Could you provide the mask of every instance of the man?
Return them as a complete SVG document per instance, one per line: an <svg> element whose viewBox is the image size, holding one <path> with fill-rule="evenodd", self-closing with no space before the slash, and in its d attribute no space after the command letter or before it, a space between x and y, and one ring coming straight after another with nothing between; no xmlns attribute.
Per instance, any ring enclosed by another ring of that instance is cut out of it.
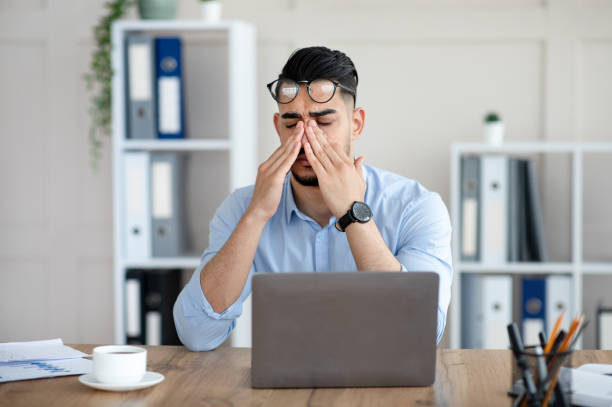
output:
<svg viewBox="0 0 612 407"><path fill-rule="evenodd" d="M440 277L437 341L441 339L445 327L452 275L450 240L451 230L447 210L439 195L428 191L418 183L364 164L364 156L354 159L352 143L361 136L365 121L365 109L355 106L358 75L353 63L344 53L323 47L311 47L298 50L291 55L277 80L267 85L280 111L273 118L281 145L258 169L255 185L234 191L220 206L210 224L210 243L190 281L180 294L174 306L174 317L180 339L190 350L207 350L216 348L227 338L242 310L242 303L250 293L252 275L257 272L336 271L436 271Z"/></svg>

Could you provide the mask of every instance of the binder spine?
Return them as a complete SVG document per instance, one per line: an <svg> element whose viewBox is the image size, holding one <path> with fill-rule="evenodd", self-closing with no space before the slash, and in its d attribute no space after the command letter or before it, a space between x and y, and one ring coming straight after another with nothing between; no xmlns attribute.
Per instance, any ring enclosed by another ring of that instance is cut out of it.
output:
<svg viewBox="0 0 612 407"><path fill-rule="evenodd" d="M479 250L480 205L480 189L479 185L480 171L480 159L476 156L470 156L461 158L461 195L460 206L461 215L460 219L461 241L461 261L477 261L480 259Z"/></svg>
<svg viewBox="0 0 612 407"><path fill-rule="evenodd" d="M185 138L183 101L184 99L184 87L182 73L181 38L158 38L155 40L156 58L156 83L158 99L158 138L163 139L168 138L172 139Z"/></svg>
<svg viewBox="0 0 612 407"><path fill-rule="evenodd" d="M156 121L156 109L155 102L156 98L154 68L155 64L154 47L154 38L147 35L131 35L126 38L126 74L127 101L126 106L128 110L126 117L128 118L127 137L137 139L148 139L155 138L157 134Z"/></svg>

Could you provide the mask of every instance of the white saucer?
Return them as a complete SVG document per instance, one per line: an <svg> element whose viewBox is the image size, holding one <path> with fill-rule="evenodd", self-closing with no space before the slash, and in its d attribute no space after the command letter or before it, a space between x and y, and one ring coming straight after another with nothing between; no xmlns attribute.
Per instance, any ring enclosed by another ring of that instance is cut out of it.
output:
<svg viewBox="0 0 612 407"><path fill-rule="evenodd" d="M164 375L151 371L147 371L143 377L139 382L126 384L105 384L98 381L92 373L82 375L77 379L82 383L90 387L97 389L111 391L128 391L141 389L153 386L161 382L165 379Z"/></svg>

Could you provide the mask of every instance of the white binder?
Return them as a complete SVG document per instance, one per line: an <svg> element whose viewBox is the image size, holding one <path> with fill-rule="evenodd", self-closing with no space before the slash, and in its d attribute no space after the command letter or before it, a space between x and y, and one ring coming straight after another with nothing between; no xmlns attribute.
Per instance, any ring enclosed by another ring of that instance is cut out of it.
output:
<svg viewBox="0 0 612 407"><path fill-rule="evenodd" d="M612 309L606 308L600 308L597 313L597 344L599 349L612 350Z"/></svg>
<svg viewBox="0 0 612 407"><path fill-rule="evenodd" d="M125 258L128 260L141 260L150 258L152 245L151 230L150 193L150 181L149 174L150 158L148 153L144 152L127 152L124 157L125 173L124 195L125 197L125 227Z"/></svg>
<svg viewBox="0 0 612 407"><path fill-rule="evenodd" d="M483 317L484 328L483 349L508 349L509 343L507 332L507 325L512 322L512 277L503 275L501 276L483 276L483 305L484 319Z"/></svg>
<svg viewBox="0 0 612 407"><path fill-rule="evenodd" d="M161 313L157 311L148 311L145 316L146 322L145 344L149 345L158 346L162 344L161 335L162 337L162 320Z"/></svg>
<svg viewBox="0 0 612 407"><path fill-rule="evenodd" d="M481 159L481 211L480 234L480 257L483 264L495 264L506 263L508 256L507 238L508 198L508 158L500 155L483 155Z"/></svg>
<svg viewBox="0 0 612 407"><path fill-rule="evenodd" d="M558 317L564 310L565 312L561 328L568 332L571 319L574 314L572 305L571 280L571 276L557 275L551 275L547 277L546 286L546 331L547 337L551 332Z"/></svg>
<svg viewBox="0 0 612 407"><path fill-rule="evenodd" d="M141 295L143 287L142 286L142 272L138 271L130 270L126 275L125 293L126 303L126 333L128 341L132 338L141 338L142 334L142 323L141 318L142 312L141 308L142 300Z"/></svg>
<svg viewBox="0 0 612 407"><path fill-rule="evenodd" d="M462 278L461 288L462 292L462 347L477 349L506 349L509 345L506 326L512 322L512 277L504 275L480 275L467 272Z"/></svg>

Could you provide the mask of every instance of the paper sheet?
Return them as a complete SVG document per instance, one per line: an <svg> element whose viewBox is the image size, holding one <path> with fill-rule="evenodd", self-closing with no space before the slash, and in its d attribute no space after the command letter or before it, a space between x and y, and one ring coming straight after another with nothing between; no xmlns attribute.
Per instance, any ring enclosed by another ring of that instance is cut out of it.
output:
<svg viewBox="0 0 612 407"><path fill-rule="evenodd" d="M80 358L88 355L75 349L65 346L60 338L47 340L24 342L0 343L0 365L5 363L19 361L64 359L73 358Z"/></svg>
<svg viewBox="0 0 612 407"><path fill-rule="evenodd" d="M90 360L78 358L76 359L53 360L39 361L32 361L23 363L17 362L0 365L0 382L53 377L84 374L92 372L93 362Z"/></svg>
<svg viewBox="0 0 612 407"><path fill-rule="evenodd" d="M93 361L81 358L89 355L64 345L61 339L56 339L26 342L0 343L0 382L81 374L92 372Z"/></svg>

